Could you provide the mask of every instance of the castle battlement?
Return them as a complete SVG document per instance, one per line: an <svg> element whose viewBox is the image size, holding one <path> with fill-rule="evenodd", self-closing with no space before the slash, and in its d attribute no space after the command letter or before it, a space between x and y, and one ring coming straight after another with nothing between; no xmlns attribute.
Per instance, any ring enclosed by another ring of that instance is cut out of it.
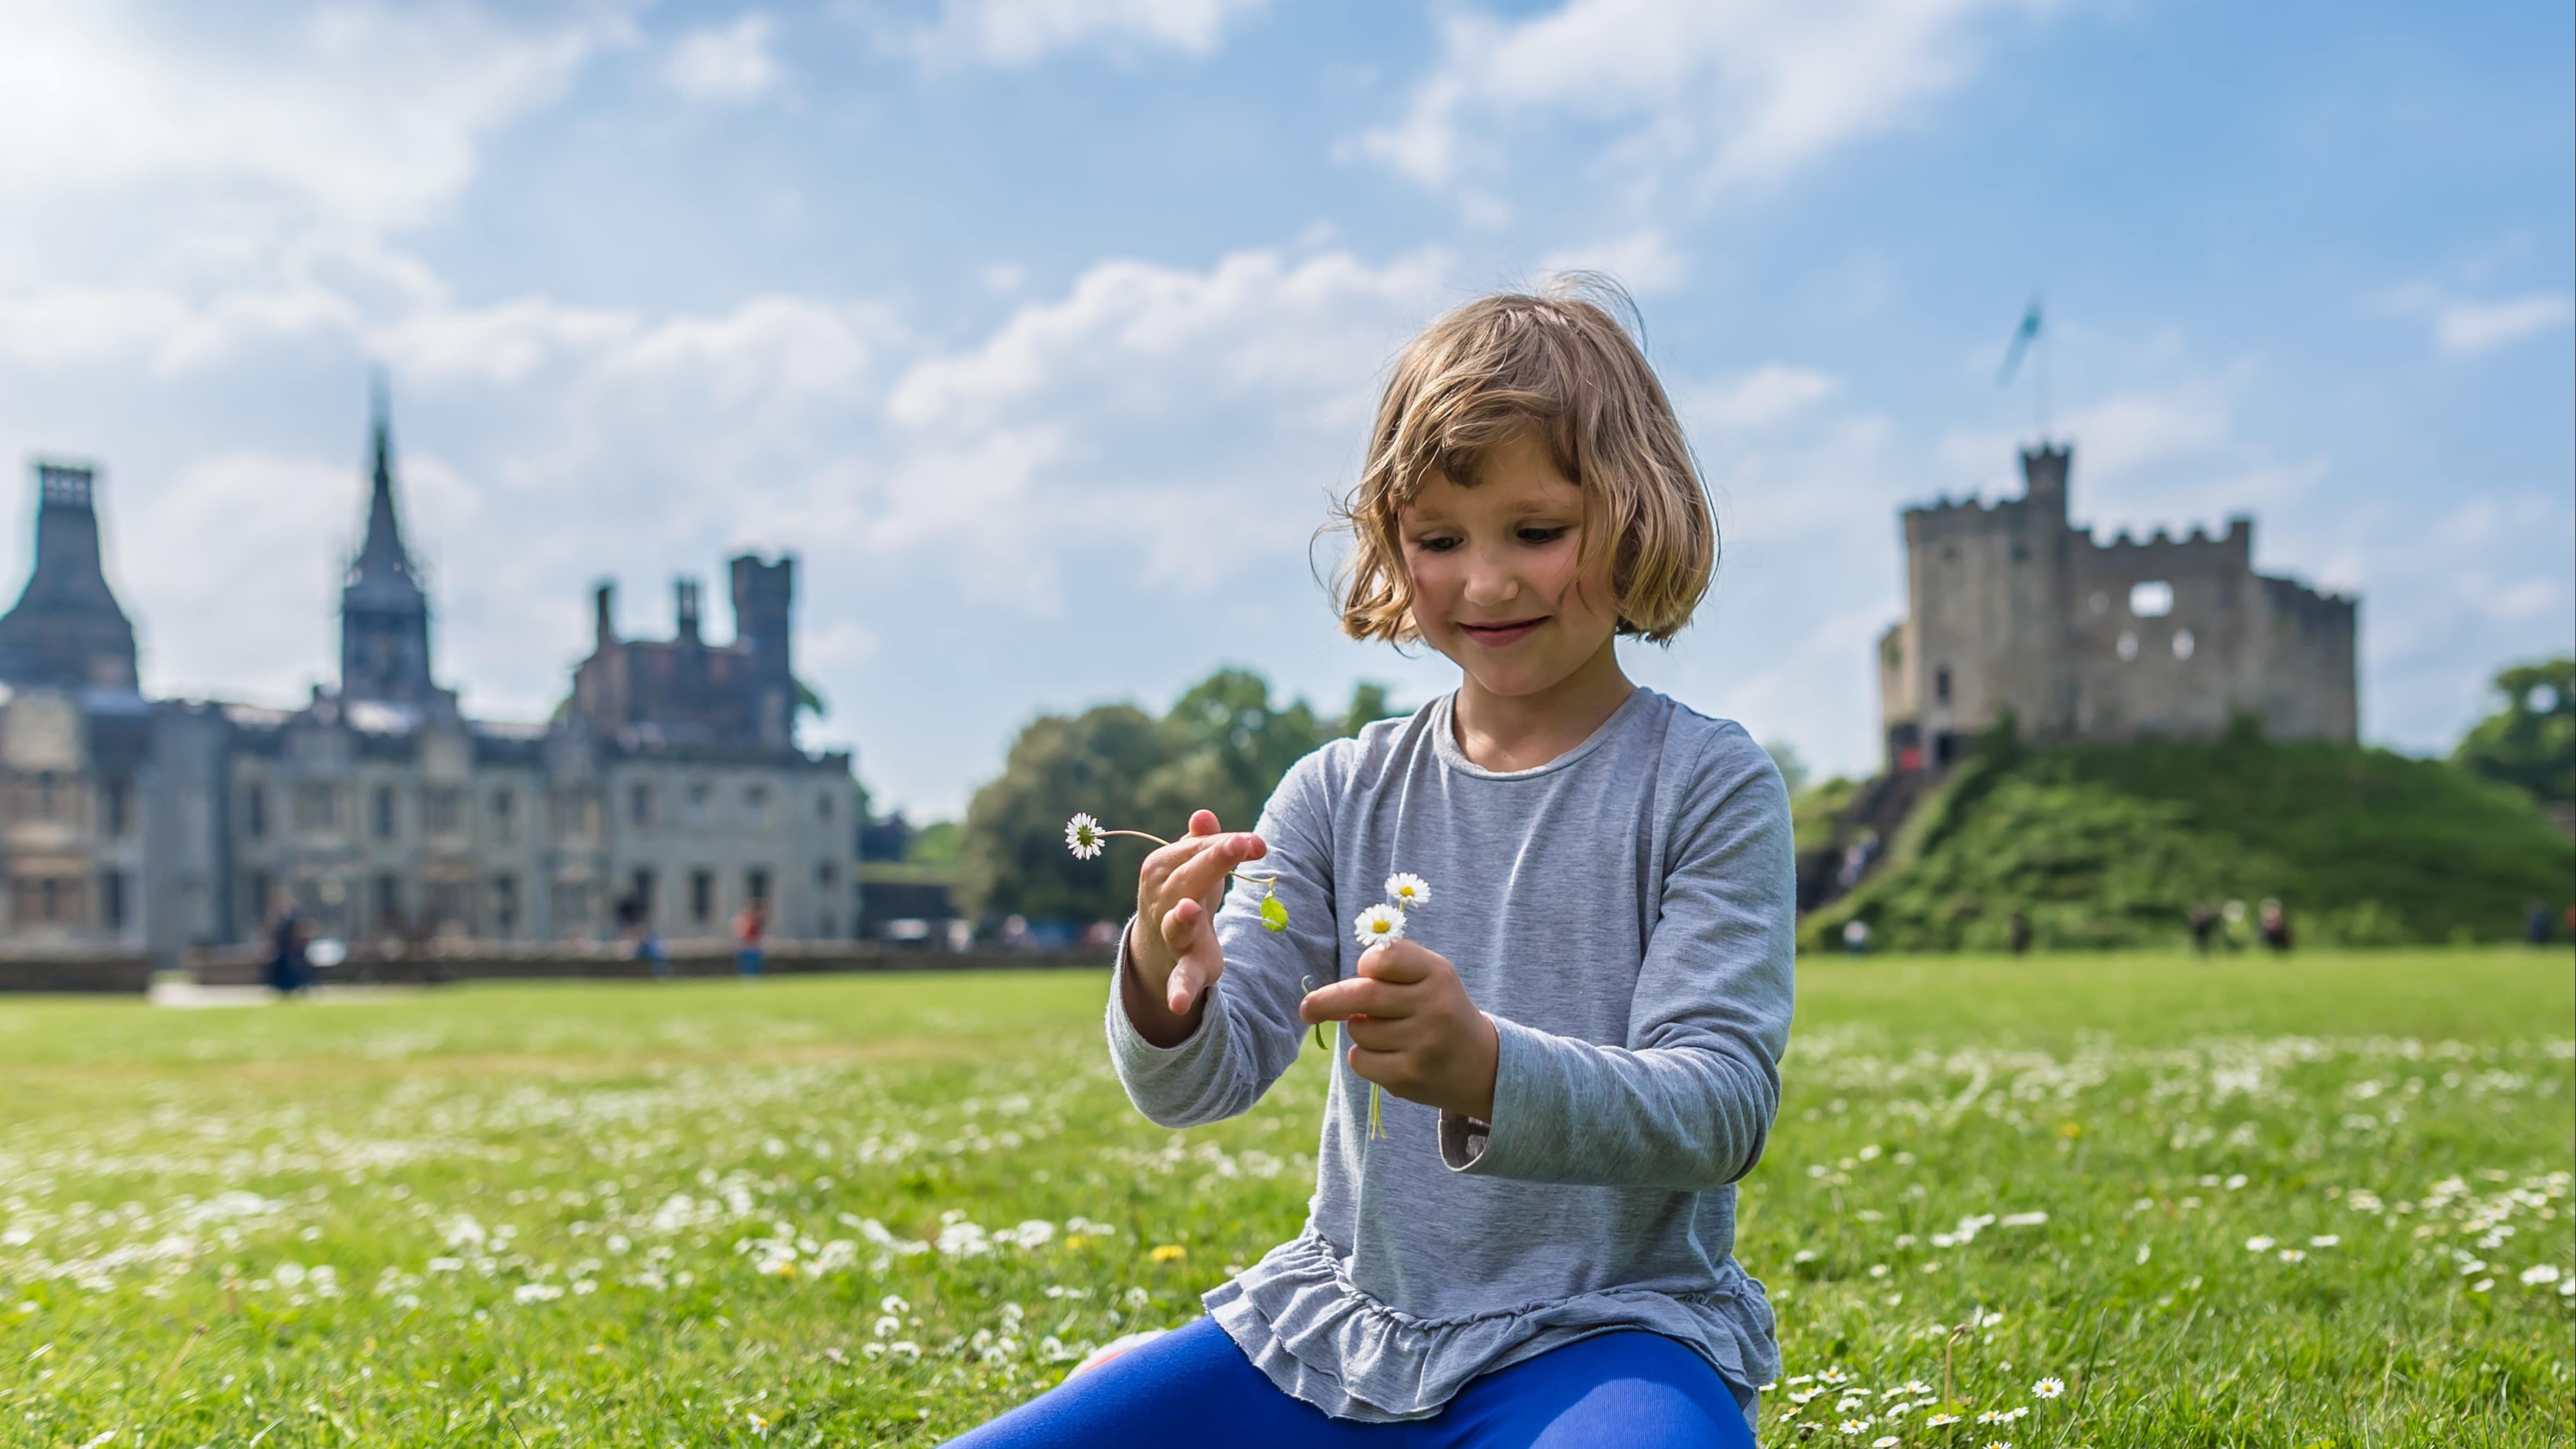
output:
<svg viewBox="0 0 2576 1449"><path fill-rule="evenodd" d="M1940 766L1956 756L1963 742L2008 715L2034 740L2122 740L2146 736L2213 735L2251 714L2273 735L2356 737L2356 600L2253 571L2253 518L2232 515L2222 535L2196 524L2184 535L2159 526L2142 538L2126 528L2107 539L2068 518L2072 447L2044 445L2021 452L2025 489L2021 498L1938 500L1901 511L1908 567L1908 614L1880 643L1883 722L1891 767Z"/></svg>

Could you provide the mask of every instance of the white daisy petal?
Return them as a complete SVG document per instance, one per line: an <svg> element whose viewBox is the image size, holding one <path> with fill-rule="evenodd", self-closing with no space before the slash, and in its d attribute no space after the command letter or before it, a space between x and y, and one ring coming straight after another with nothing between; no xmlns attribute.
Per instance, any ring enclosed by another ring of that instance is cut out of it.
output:
<svg viewBox="0 0 2576 1449"><path fill-rule="evenodd" d="M1403 940L1405 933L1406 917L1402 910L1392 905L1378 904L1364 909L1354 921L1354 934L1360 944L1367 946Z"/></svg>
<svg viewBox="0 0 2576 1449"><path fill-rule="evenodd" d="M1410 911L1429 904L1431 900L1431 890L1428 882L1418 875L1400 872L1388 876L1384 886L1386 897L1399 908Z"/></svg>
<svg viewBox="0 0 2576 1449"><path fill-rule="evenodd" d="M1068 848L1076 858L1087 860L1097 857L1105 850L1106 842L1098 819L1087 813L1075 813L1065 825L1065 837Z"/></svg>

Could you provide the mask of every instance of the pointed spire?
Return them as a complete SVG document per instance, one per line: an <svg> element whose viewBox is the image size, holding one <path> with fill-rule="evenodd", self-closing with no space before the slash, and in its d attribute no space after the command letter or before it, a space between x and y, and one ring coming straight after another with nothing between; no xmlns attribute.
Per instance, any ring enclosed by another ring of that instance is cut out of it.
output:
<svg viewBox="0 0 2576 1449"><path fill-rule="evenodd" d="M396 594L420 594L416 571L403 542L394 498L388 386L384 369L379 365L371 375L371 493L363 543L348 572L347 586L391 602Z"/></svg>
<svg viewBox="0 0 2576 1449"><path fill-rule="evenodd" d="M430 670L428 601L403 541L394 493L389 407L385 377L380 367L371 378L371 480L365 536L346 573L341 601L342 649L342 693L345 698L412 704L427 704L446 695L435 684Z"/></svg>

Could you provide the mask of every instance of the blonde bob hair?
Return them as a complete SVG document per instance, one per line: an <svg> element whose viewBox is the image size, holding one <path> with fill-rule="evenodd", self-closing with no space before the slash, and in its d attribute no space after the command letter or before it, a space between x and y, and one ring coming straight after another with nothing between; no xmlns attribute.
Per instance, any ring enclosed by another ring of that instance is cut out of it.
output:
<svg viewBox="0 0 2576 1449"><path fill-rule="evenodd" d="M1618 632L1663 644L1686 624L1710 587L1719 552L1718 530L1698 468L1666 394L1621 314L1636 315L1627 295L1604 276L1576 273L1558 278L1541 292L1493 294L1458 307L1433 322L1399 357L1380 400L1361 477L1335 510L1334 524L1353 538L1336 590L1343 631L1353 638L1401 643L1419 640L1400 540L1398 517L1433 474L1473 487L1493 450L1526 431L1547 445L1556 468L1585 493L1582 566L1589 568L1610 548Z"/></svg>

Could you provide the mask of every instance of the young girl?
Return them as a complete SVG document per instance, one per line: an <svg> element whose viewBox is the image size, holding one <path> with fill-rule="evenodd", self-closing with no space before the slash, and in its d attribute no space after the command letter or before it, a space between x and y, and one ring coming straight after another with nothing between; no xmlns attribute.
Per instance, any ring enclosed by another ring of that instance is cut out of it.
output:
<svg viewBox="0 0 2576 1449"><path fill-rule="evenodd" d="M1379 409L1365 471L1343 511L1355 547L1340 587L1343 629L1357 638L1425 643L1461 668L1455 693L1313 753L1287 772L1253 834L1227 833L1207 811L1145 862L1106 1017L1112 1060L1138 1110L1165 1127L1197 1126L1248 1111L1295 1058L1309 1026L1338 1022L1347 1047L1333 1075L1309 1220L1301 1234L1205 1297L1209 1316L1082 1375L959 1441L976 1449L1028 1446L1748 1446L1758 1392L1778 1371L1773 1321L1761 1287L1732 1260L1736 1183L1757 1161L1774 1115L1792 1002L1794 868L1787 800L1777 770L1743 730L1633 685L1620 669L1616 636L1670 640L1706 593L1717 553L1716 527L1681 428L1641 351L1607 308L1576 291L1488 296L1440 318L1402 354ZM1352 925L1402 871L1428 883L1399 940L1361 945ZM1290 915L1286 932L1265 930L1257 890L1224 891L1229 874L1259 860ZM1370 1083L1384 1088L1382 1135L1371 1134Z"/></svg>

